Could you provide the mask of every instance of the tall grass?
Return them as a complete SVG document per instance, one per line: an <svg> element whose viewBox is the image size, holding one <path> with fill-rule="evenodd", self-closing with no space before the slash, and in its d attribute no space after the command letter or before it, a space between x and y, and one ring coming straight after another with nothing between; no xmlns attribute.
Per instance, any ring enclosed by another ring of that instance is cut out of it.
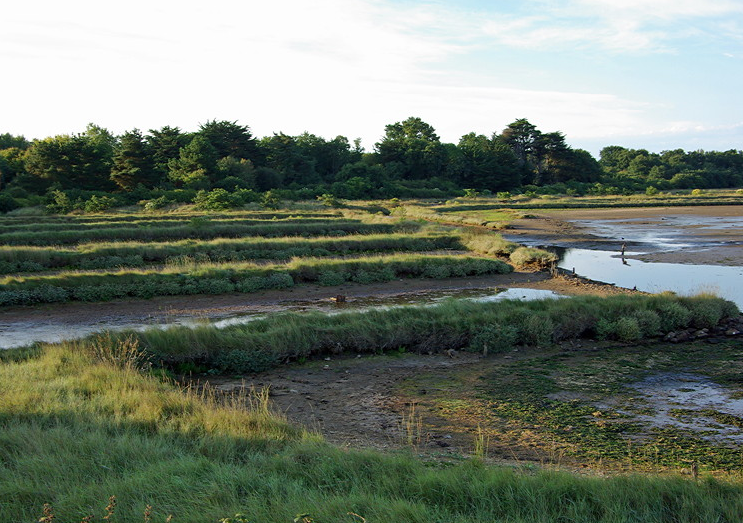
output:
<svg viewBox="0 0 743 523"><path fill-rule="evenodd" d="M203 223L211 225L257 225L277 223L330 223L334 221L341 221L342 217L328 216L289 216L280 219L274 216L241 217L237 216L228 217L200 216L184 216L177 219L170 217L156 217L139 215L137 219L121 220L97 219L99 220L81 222L65 220L39 222L35 220L29 223L4 223L0 219L0 233L25 232L44 233L52 233L58 231L88 231L101 228L108 229L117 229L137 227L173 227Z"/></svg>
<svg viewBox="0 0 743 523"><path fill-rule="evenodd" d="M518 345L541 346L564 340L582 338L605 338L628 342L659 336L673 330L699 325L700 320L715 318L715 322L739 312L732 302L709 296L687 298L664 294L651 296L614 296L602 298L588 296L523 302L513 299L488 304L455 299L433 307L407 307L330 315L318 313L289 313L219 329L209 326L195 328L175 327L164 330L154 329L143 332L115 335L136 337L142 346L157 359L175 364L184 361L195 360L225 371L250 372L266 369L284 362L330 353L375 353L402 348L416 352L438 352L450 349L464 349L487 353L509 350ZM628 334L638 332L639 336Z"/></svg>
<svg viewBox="0 0 743 523"><path fill-rule="evenodd" d="M110 272L62 272L50 275L31 275L0 278L0 305L23 305L71 301L103 301L130 296L144 298L167 295L217 294L289 287L297 283L317 283L321 285L337 285L350 281L364 284L388 281L398 278L443 278L487 274L501 274L511 272L514 268L499 260L473 257L407 254L406 255L370 256L348 259L323 259L299 258L285 264L261 265L246 263L223 264L177 263L153 270L124 269Z"/></svg>
<svg viewBox="0 0 743 523"><path fill-rule="evenodd" d="M175 387L120 361L114 361L91 350L86 342L42 347L37 355L0 363L0 521L27 523L39 520L44 502L52 504L58 522L73 523L103 507L110 495L117 495L116 521L142 521L143 508L152 504L152 521L163 521L169 513L180 523L211 523L240 512L250 521L291 522L298 513L307 513L318 522L352 521L351 512L371 521L419 522L446 521L469 523L488 521L543 523L562 521L574 523L625 522L661 523L738 522L743 518L743 485L707 478L697 482L676 477L582 477L564 473L485 466L478 458L458 465L430 466L408 454L388 454L335 448L302 430L290 427L282 417L270 411L265 395L229 396Z"/></svg>
<svg viewBox="0 0 743 523"><path fill-rule="evenodd" d="M294 238L222 238L196 242L190 239L166 242L142 242L88 243L66 248L62 247L36 247L0 246L0 273L31 272L62 268L71 269L95 269L114 268L122 266L134 267L166 262L170 259L180 257L191 257L218 262L230 262L252 260L288 260L297 256L312 257L390 251L428 251L444 249L463 249L458 235L422 232L417 234L375 234L338 237Z"/></svg>

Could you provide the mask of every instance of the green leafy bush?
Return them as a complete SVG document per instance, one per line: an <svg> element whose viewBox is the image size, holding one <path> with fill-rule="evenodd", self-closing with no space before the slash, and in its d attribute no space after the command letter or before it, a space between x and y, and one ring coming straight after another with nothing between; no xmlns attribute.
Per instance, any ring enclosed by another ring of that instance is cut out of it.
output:
<svg viewBox="0 0 743 523"><path fill-rule="evenodd" d="M492 324L483 327L475 333L470 342L468 350L476 351L485 354L503 352L512 349L520 340L519 330L515 325Z"/></svg>
<svg viewBox="0 0 743 523"><path fill-rule="evenodd" d="M110 209L114 207L117 203L115 199L111 197L107 196L98 196L92 195L89 200L85 201L83 205L83 209L85 213L100 213Z"/></svg>
<svg viewBox="0 0 743 523"><path fill-rule="evenodd" d="M558 258L556 254L540 249L528 247L519 247L510 254L509 258L512 263L519 267L528 266L547 267L558 260Z"/></svg>

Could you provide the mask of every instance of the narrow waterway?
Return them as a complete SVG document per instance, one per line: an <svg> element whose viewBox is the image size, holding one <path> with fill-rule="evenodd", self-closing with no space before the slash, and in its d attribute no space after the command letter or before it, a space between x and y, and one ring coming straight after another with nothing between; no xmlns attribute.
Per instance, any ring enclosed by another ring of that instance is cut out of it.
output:
<svg viewBox="0 0 743 523"><path fill-rule="evenodd" d="M344 303L336 303L330 300L298 301L285 301L274 305L252 307L236 313L227 313L215 311L196 316L171 314L146 320L108 318L94 323L79 323L61 322L51 315L45 320L23 321L0 323L0 350L26 346L36 342L57 342L78 339L98 332L128 330L143 330L151 328L168 328L174 326L194 326L211 325L218 328L250 322L276 312L291 312L318 311L334 314L343 312L375 310L406 306L431 306L447 299L468 299L486 302L510 299L529 300L561 297L554 291L523 288L513 288L507 289L492 288L488 289L461 289L403 293L392 295L356 298Z"/></svg>

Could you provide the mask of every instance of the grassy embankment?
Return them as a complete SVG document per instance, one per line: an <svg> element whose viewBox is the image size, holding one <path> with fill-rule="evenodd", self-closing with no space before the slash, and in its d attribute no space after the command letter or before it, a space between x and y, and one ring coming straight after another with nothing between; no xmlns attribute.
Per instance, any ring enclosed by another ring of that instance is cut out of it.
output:
<svg viewBox="0 0 743 523"><path fill-rule="evenodd" d="M351 512L372 521L406 521L619 522L738 522L743 516L743 487L739 482L705 478L698 482L677 477L582 477L550 471L486 466L477 458L458 465L427 465L407 453L387 455L334 448L314 436L291 427L267 408L264 395L248 399L182 391L152 375L132 338L106 338L2 353L0 362L0 521L37 522L44 502L52 503L58 522L73 523L94 512L100 515L110 494L118 496L117 521L141 521L145 505L153 505L152 521L162 521L172 513L176 522L206 523L240 512L250 521L290 522L297 513L309 513L317 521L360 521ZM353 339L344 349L362 350L361 339L370 351L404 342L421 350L441 342L441 348L468 328L512 320L514 314L541 334L539 324L551 318L554 336L569 324L575 329L589 320L614 323L614 336L627 336L635 325L688 323L697 325L733 311L731 305L713 298L684 299L661 296L590 300L565 300L495 305L448 303L439 308L394 310L332 318L309 331L298 315L255 323L244 329L177 329L163 333L162 341L200 342L211 351L231 339L255 344L258 339L292 351L292 340L324 335L324 342ZM469 340L474 351L500 336L495 328ZM395 338L402 323L409 326L406 340ZM569 312L579 323L554 323ZM386 331L387 346L370 330ZM333 350L333 345L316 345L317 350ZM143 347L152 341L148 332L142 339ZM366 331L354 334L350 329L365 327ZM530 341L540 343L540 335Z"/></svg>
<svg viewBox="0 0 743 523"><path fill-rule="evenodd" d="M18 220L0 221L8 230L0 234L0 272L10 275L0 279L0 305L24 305L70 301L102 301L126 297L146 298L165 295L216 294L282 288L304 283L338 285L346 282L373 283L402 278L442 278L505 273L513 270L501 260L508 259L517 266L546 265L552 259L545 253L525 250L495 234L434 226L382 216L340 217L304 217L299 214L280 219L253 219L249 213L242 212L216 219L188 214L179 219L162 220L146 215L126 216L127 220L115 221L125 216L105 216L89 222L67 218L35 224ZM468 251L482 256L445 256L436 253L442 250Z"/></svg>
<svg viewBox="0 0 743 523"><path fill-rule="evenodd" d="M506 199L494 197L480 197L472 199L459 198L443 204L426 205L431 213L454 213L483 210L504 209L527 211L531 209L586 208L619 207L653 207L743 205L743 191L735 190L708 190L699 194L679 193L660 193L656 195L635 194L631 195L586 196L543 195L536 197L531 197L524 195L519 195Z"/></svg>
<svg viewBox="0 0 743 523"><path fill-rule="evenodd" d="M416 405L416 413L420 418L435 420L436 426L458 427L460 432L475 434L486 443L482 452L493 455L618 471L683 471L688 474L694 463L701 470L738 477L743 468L739 446L733 442L743 422L723 397L739 397L743 376L739 364L743 355L740 341L731 339L711 345L705 340L680 344L665 344L647 339L630 345L613 342L587 343L585 348L522 350L512 358L496 359L486 366L467 367L455 372L423 372L412 377L400 386L400 401ZM721 393L720 399L715 406L691 403L668 405L668 395L682 395L696 391L694 399L703 402ZM419 432L431 430L423 422Z"/></svg>
<svg viewBox="0 0 743 523"><path fill-rule="evenodd" d="M409 307L329 315L318 313L290 313L273 315L265 319L219 329L209 326L193 328L180 327L142 332L117 334L115 338L134 336L144 348L158 360L175 364L190 362L228 372L251 372L272 367L282 362L301 360L327 353L376 353L400 349L411 352L438 352L450 349L467 349L487 354L511 349L519 345L546 347L555 342L585 338L614 340L631 342L663 335L671 331L689 327L710 328L724 318L737 314L735 305L722 299L704 296L684 298L669 294L649 296L577 297L565 299L522 302L515 299L487 304L455 299L432 307Z"/></svg>

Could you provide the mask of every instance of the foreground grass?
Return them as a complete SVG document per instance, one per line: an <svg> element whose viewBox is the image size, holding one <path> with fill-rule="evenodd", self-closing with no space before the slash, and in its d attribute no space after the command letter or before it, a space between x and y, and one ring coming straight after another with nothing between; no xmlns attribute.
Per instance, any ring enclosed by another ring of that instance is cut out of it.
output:
<svg viewBox="0 0 743 523"><path fill-rule="evenodd" d="M44 347L32 354L6 355L0 366L0 512L0 521L37 522L43 503L52 503L58 522L75 523L91 513L100 514L110 494L117 495L116 522L141 521L145 505L153 505L152 521L163 521L169 513L177 523L210 523L239 512L254 522L291 522L297 513L309 513L317 522L356 521L349 511L372 521L419 522L478 522L485 521L534 522L738 522L743 516L743 485L709 478L696 482L673 477L618 477L607 479L578 477L564 473L488 467L476 460L453 466L426 465L409 454L390 455L337 449L300 430L294 429L268 410L262 398L245 407L238 398L227 400L181 391L137 370L131 344L114 350L86 343Z"/></svg>

